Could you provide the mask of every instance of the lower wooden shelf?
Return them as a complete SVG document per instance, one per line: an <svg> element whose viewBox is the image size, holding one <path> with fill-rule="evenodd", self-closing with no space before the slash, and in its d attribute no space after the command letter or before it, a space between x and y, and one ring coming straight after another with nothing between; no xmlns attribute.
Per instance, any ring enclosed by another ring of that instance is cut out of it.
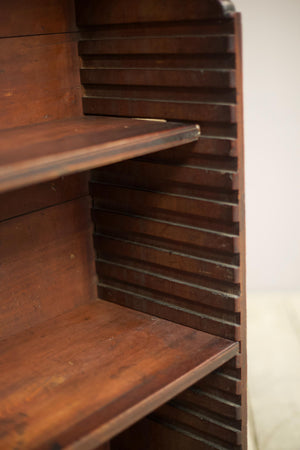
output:
<svg viewBox="0 0 300 450"><path fill-rule="evenodd" d="M238 344L233 342L100 300L81 307L7 339L0 341L0 448L29 449L94 449L170 399L233 357L238 353Z"/></svg>

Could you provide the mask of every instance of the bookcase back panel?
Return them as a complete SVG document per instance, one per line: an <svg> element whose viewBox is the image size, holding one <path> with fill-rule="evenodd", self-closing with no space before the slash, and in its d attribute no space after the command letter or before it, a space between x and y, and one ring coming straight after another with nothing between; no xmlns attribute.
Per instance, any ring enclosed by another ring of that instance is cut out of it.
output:
<svg viewBox="0 0 300 450"><path fill-rule="evenodd" d="M1 338L3 338L74 308L95 298L94 256L91 237L90 204L87 196L61 204L39 210L0 222L0 245L1 259L0 276Z"/></svg>

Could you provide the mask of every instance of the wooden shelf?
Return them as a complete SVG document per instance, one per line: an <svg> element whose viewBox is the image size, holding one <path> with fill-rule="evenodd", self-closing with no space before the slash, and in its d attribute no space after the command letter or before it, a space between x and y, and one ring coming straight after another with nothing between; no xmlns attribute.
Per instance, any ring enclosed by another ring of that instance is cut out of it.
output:
<svg viewBox="0 0 300 450"><path fill-rule="evenodd" d="M200 129L198 125L193 125L159 121L93 116L89 116L73 119L69 119L0 131L0 192L39 182L51 180L60 176L110 164L167 148L197 140L200 134Z"/></svg>
<svg viewBox="0 0 300 450"><path fill-rule="evenodd" d="M239 344L100 300L81 307L0 342L0 418L0 448L43 448L94 449L182 391L233 357L238 353Z"/></svg>

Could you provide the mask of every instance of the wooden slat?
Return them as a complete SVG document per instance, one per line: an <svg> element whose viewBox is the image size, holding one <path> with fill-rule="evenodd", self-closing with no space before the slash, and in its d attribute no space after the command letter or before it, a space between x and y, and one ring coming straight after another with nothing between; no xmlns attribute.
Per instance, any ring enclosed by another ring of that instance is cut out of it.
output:
<svg viewBox="0 0 300 450"><path fill-rule="evenodd" d="M222 416L236 420L241 420L241 408L240 404L235 403L222 397L223 394L220 391L219 395L208 394L205 390L189 389L175 398L184 404L190 404L198 406L203 409L210 411Z"/></svg>
<svg viewBox="0 0 300 450"><path fill-rule="evenodd" d="M47 319L54 317L92 299L96 296L90 217L90 202L86 196L81 199L76 200L6 221L0 223L0 242L1 254L0 277L0 296L1 300L0 311L1 323L0 321L1 338L14 334L18 331L35 325Z"/></svg>
<svg viewBox="0 0 300 450"><path fill-rule="evenodd" d="M205 231L197 228L178 225L179 224L160 221L149 218L127 216L111 212L94 210L93 215L97 226L96 231L112 236L117 236L126 238L130 240L134 240L134 236L147 237L154 240L161 239L162 241L181 242L182 245L202 247L213 250L218 254L235 253L238 249L238 239L224 235Z"/></svg>
<svg viewBox="0 0 300 450"><path fill-rule="evenodd" d="M86 9L86 1L82 0L76 0L76 4L77 18L79 25L85 26L109 24L115 24L152 22L192 20L201 19L219 19L227 17L231 17L234 11L234 6L230 0L207 0L203 1L191 0L187 1L183 4L180 0L166 1L162 4L161 0L153 0L149 3L137 0L133 0L129 8L126 0L115 0L111 5L103 1L89 0L89 7Z"/></svg>
<svg viewBox="0 0 300 450"><path fill-rule="evenodd" d="M200 88L206 87L222 89L220 88L235 88L235 72L232 70L224 70L220 71L214 70L183 70L175 69L163 70L151 69L145 70L133 68L131 69L113 69L105 68L85 68L81 69L81 83L86 84L125 85L136 86L156 86L177 87Z"/></svg>
<svg viewBox="0 0 300 450"><path fill-rule="evenodd" d="M206 103L213 104L235 104L235 90L231 88L191 88L179 87L175 89L174 87L137 86L110 84L105 85L95 84L85 84L84 87L85 97L116 98L143 100L148 99L152 100L176 102Z"/></svg>
<svg viewBox="0 0 300 450"><path fill-rule="evenodd" d="M165 405L158 409L153 415L156 419L168 421L170 423L184 425L193 428L196 433L204 433L208 439L212 436L222 441L228 442L234 445L241 445L241 431L231 426L227 426L220 421L214 420L202 413L197 412L192 409L184 407L174 402Z"/></svg>
<svg viewBox="0 0 300 450"><path fill-rule="evenodd" d="M194 103L168 101L163 101L148 99L130 99L102 97L83 97L83 109L85 114L91 114L117 116L135 117L164 119L180 121L180 120L198 122L205 121L210 122L235 123L235 106L218 104Z"/></svg>
<svg viewBox="0 0 300 450"><path fill-rule="evenodd" d="M202 35L229 34L234 34L235 31L233 18L225 18L221 20L186 20L174 21L170 20L162 22L129 23L102 25L95 27L85 27L81 29L81 35L83 40L91 39L125 37L160 36Z"/></svg>
<svg viewBox="0 0 300 450"><path fill-rule="evenodd" d="M133 290L128 290L116 287L115 282L112 286L100 283L98 289L98 295L111 302L158 317L169 320L172 322L179 324L198 330L204 331L211 334L235 341L240 340L240 333L239 326L222 321L214 320L201 314L198 314L191 310L170 304L164 301L157 301L152 297L147 297L144 295L139 295Z"/></svg>
<svg viewBox="0 0 300 450"><path fill-rule="evenodd" d="M184 449L193 450L226 450L226 447L214 443L202 436L177 424L176 425L172 424L168 421L159 420L151 415L151 419L147 418L139 422L112 440L111 447L112 450L139 450L142 448L148 450L155 450L159 449L164 450L180 450ZM232 447L228 450L232 450Z"/></svg>
<svg viewBox="0 0 300 450"><path fill-rule="evenodd" d="M78 450L95 448L151 411L236 354L237 344L139 313L101 301L82 307L1 342L1 366L0 411L6 418L1 435L2 448L9 448L16 445L33 448L61 446ZM24 429L21 437L17 430Z"/></svg>
<svg viewBox="0 0 300 450"><path fill-rule="evenodd" d="M0 82L1 86L0 95L1 106L0 113L0 130L3 129L26 125L58 119L78 116L82 113L80 83L80 77L78 72L77 35L70 33L63 34L35 36L0 40ZM12 10L13 18L18 17L17 22L21 19L13 8ZM26 24L23 14L21 20ZM31 3L26 6L30 9ZM1 7L1 19L3 19ZM59 1L55 2L58 6Z"/></svg>
<svg viewBox="0 0 300 450"><path fill-rule="evenodd" d="M163 55L163 58L151 54L145 55L117 55L82 55L82 67L131 68L142 68L177 69L235 69L235 55L232 53L225 53L223 54L198 54L197 56L189 54L184 54L180 55L174 54L167 54Z"/></svg>
<svg viewBox="0 0 300 450"><path fill-rule="evenodd" d="M145 215L154 218L199 227L205 229L218 231L234 235L238 234L238 224L234 222L235 206L225 205L221 205L213 202L165 193L155 192L150 192L94 182L90 184L90 191L93 198L95 209L103 209L122 212L140 216Z"/></svg>
<svg viewBox="0 0 300 450"><path fill-rule="evenodd" d="M177 276L185 274L191 274L201 278L206 277L212 278L224 281L233 282L238 278L238 269L224 266L208 261L202 260L198 258L191 257L187 254L181 253L170 253L168 249L164 250L125 241L111 239L104 236L96 236L95 247L99 258L108 258L111 260L122 263L127 260L129 265L141 267L152 267L154 271L156 270L161 274L173 272L177 272Z"/></svg>
<svg viewBox="0 0 300 450"><path fill-rule="evenodd" d="M136 156L170 147L174 145L195 140L199 137L199 127L195 125L183 125L171 123L138 120L94 117L95 118L81 118L69 120L55 121L30 127L21 127L17 129L1 131L0 136L0 144L3 149L0 161L0 190L6 190L38 182L53 179L60 175L77 172L94 167L108 164Z"/></svg>
<svg viewBox="0 0 300 450"><path fill-rule="evenodd" d="M228 322L239 324L239 304L238 297L233 295L223 293L203 287L199 282L194 284L189 283L178 278L170 278L158 272L152 272L138 269L137 267L132 267L126 264L117 264L110 261L98 260L96 264L98 271L99 282L103 284L111 285L133 291L140 295L150 296L158 300L163 299L170 304L183 307L192 311L204 312L204 314L219 318Z"/></svg>
<svg viewBox="0 0 300 450"><path fill-rule="evenodd" d="M199 36L194 35L192 36L178 36L166 37L162 36L156 37L145 37L114 39L98 39L79 41L79 55L85 55L110 54L161 54L196 54L203 53L207 54L214 53L234 53L234 35Z"/></svg>

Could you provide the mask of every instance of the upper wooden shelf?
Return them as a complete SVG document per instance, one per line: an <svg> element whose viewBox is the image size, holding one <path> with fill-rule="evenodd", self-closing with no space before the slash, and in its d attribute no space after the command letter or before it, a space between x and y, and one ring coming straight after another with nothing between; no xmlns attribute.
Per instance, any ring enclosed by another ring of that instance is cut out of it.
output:
<svg viewBox="0 0 300 450"><path fill-rule="evenodd" d="M238 344L164 320L100 300L81 307L0 342L0 417L5 417L0 423L0 447L4 449L15 448L47 449L62 448L77 450L94 449L170 399L239 353Z"/></svg>
<svg viewBox="0 0 300 450"><path fill-rule="evenodd" d="M200 129L198 125L193 125L158 121L95 116L87 116L73 119L68 119L0 131L0 192L39 182L51 180L60 176L110 164L135 157L197 140L200 134Z"/></svg>

